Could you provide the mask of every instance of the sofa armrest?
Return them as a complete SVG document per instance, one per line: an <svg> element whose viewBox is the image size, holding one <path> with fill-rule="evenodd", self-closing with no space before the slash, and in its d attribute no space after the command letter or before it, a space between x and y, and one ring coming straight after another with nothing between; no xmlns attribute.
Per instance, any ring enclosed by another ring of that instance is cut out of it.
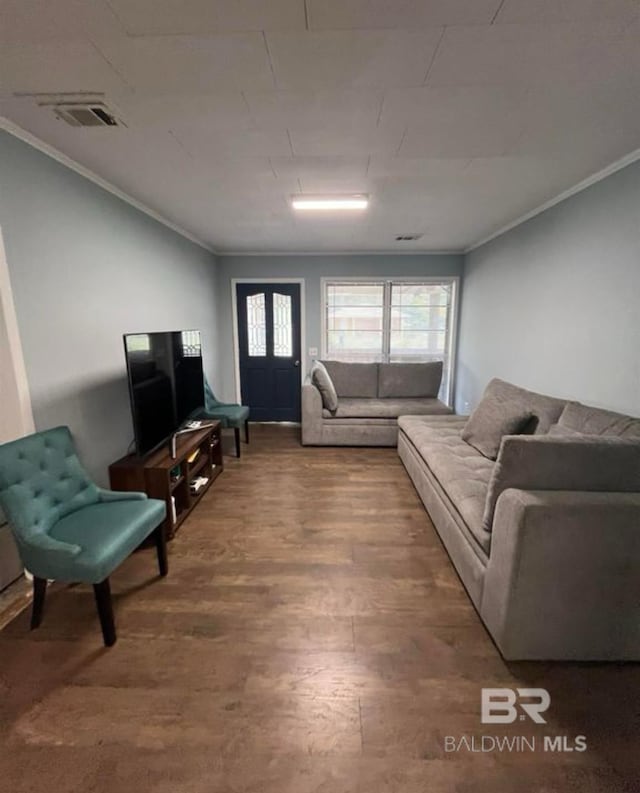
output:
<svg viewBox="0 0 640 793"><path fill-rule="evenodd" d="M616 492L640 492L640 441L612 437L594 437L528 436L504 436L489 485L483 518L483 529L491 531L497 502L503 492L510 488L529 490L558 490Z"/></svg>
<svg viewBox="0 0 640 793"><path fill-rule="evenodd" d="M99 488L98 491L100 502L105 503L124 501L134 501L145 500L148 498L146 493L137 491L116 491Z"/></svg>
<svg viewBox="0 0 640 793"><path fill-rule="evenodd" d="M490 555L485 575L480 614L506 660L640 660L640 493L608 493L565 491L529 491L510 489L502 494L497 506Z"/></svg>
<svg viewBox="0 0 640 793"><path fill-rule="evenodd" d="M54 559L58 562L65 561L73 558L83 551L80 545L57 540L44 532L34 531L26 537L19 538L19 543L25 550L27 554L42 554L47 558Z"/></svg>
<svg viewBox="0 0 640 793"><path fill-rule="evenodd" d="M322 398L320 392L314 384L313 385L308 378L302 386L301 409L302 441L303 445L313 445L321 443L322 439L322 411L323 407Z"/></svg>

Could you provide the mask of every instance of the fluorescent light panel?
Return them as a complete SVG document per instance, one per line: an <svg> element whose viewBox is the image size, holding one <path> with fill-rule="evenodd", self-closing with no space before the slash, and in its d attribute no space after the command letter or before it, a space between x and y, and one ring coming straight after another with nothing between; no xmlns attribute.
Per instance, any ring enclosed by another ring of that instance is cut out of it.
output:
<svg viewBox="0 0 640 793"><path fill-rule="evenodd" d="M363 210L367 208L369 203L369 197L365 194L354 194L350 195L293 195L291 198L292 207L296 210L304 211L359 210Z"/></svg>

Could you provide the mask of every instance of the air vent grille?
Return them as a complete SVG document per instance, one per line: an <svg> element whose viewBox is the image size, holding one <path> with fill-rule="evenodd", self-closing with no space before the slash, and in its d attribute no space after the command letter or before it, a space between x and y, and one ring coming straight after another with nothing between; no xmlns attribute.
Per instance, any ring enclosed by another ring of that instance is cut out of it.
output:
<svg viewBox="0 0 640 793"><path fill-rule="evenodd" d="M395 237L395 241L416 241L422 238L423 234L421 233L408 233L406 234L402 234Z"/></svg>
<svg viewBox="0 0 640 793"><path fill-rule="evenodd" d="M53 105L53 110L56 116L72 126L77 127L114 127L123 125L122 121L103 103L65 103Z"/></svg>

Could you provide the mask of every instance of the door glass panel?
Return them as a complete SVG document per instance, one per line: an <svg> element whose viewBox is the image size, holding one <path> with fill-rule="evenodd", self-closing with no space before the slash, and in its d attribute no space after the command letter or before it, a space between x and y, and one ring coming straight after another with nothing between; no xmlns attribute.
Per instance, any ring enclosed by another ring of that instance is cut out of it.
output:
<svg viewBox="0 0 640 793"><path fill-rule="evenodd" d="M291 357L293 354L292 341L292 301L291 296L274 293L273 298L274 351L274 356L279 357Z"/></svg>
<svg viewBox="0 0 640 793"><path fill-rule="evenodd" d="M265 297L264 293L253 295L246 297L247 309L247 325L248 347L248 356L253 357L266 356L266 320Z"/></svg>
<svg viewBox="0 0 640 793"><path fill-rule="evenodd" d="M182 357L201 357L201 348L200 331L181 331L181 341Z"/></svg>

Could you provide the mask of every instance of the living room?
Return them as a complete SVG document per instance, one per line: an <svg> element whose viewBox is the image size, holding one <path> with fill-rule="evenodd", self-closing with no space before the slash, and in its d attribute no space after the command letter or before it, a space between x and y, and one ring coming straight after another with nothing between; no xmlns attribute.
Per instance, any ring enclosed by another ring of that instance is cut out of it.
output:
<svg viewBox="0 0 640 793"><path fill-rule="evenodd" d="M0 30L0 269L3 443L66 425L83 468L97 488L110 488L109 466L130 452L135 433L122 336L199 329L204 373L218 400L249 405L250 441L235 449L231 431L223 428L224 470L167 546L169 575L159 579L147 547L132 555L111 576L118 643L103 648L89 578L49 584L41 626L30 631L31 587L7 525L0 527L2 691L6 701L0 769L14 792L47 782L56 790L467 790L511 790L521 786L524 773L537 790L632 790L640 771L632 748L638 737L639 547L632 528L639 523L637 435L597 443L591 464L562 457L545 484L510 483L511 492L590 491L589 498L562 507L579 522L541 520L498 493L492 553L530 521L551 546L536 567L517 551L519 581L533 583L514 605L516 640L507 617L489 615L439 518L406 454L409 424L374 417L384 439L303 444L305 383L315 360L341 360L362 365L443 364L435 394L460 433L494 378L531 392L636 419L640 416L640 231L640 10L635 0L549 3L490 0L393 4L304 0L164 3L4 2ZM243 361L242 290L254 285L270 295L275 284L293 286L300 303L288 382L295 382L294 420L274 424L251 393ZM551 695L545 723L481 723L482 690L533 688ZM444 300L428 350L405 352L392 320L405 292ZM549 738L586 739L587 751L465 751L463 736ZM372 352L348 350L348 334L331 333L355 286L369 297L349 317ZM605 576L584 549L608 527L620 535ZM292 204L303 197L366 201L366 208L301 212ZM478 468L510 448L503 427L493 456L472 458ZM591 484L563 485L565 471L583 471ZM76 119L90 106L104 114L91 127ZM322 403L318 422L341 420ZM563 452L585 440L556 438ZM552 624L561 612L580 625ZM581 586L584 609L572 611Z"/></svg>

